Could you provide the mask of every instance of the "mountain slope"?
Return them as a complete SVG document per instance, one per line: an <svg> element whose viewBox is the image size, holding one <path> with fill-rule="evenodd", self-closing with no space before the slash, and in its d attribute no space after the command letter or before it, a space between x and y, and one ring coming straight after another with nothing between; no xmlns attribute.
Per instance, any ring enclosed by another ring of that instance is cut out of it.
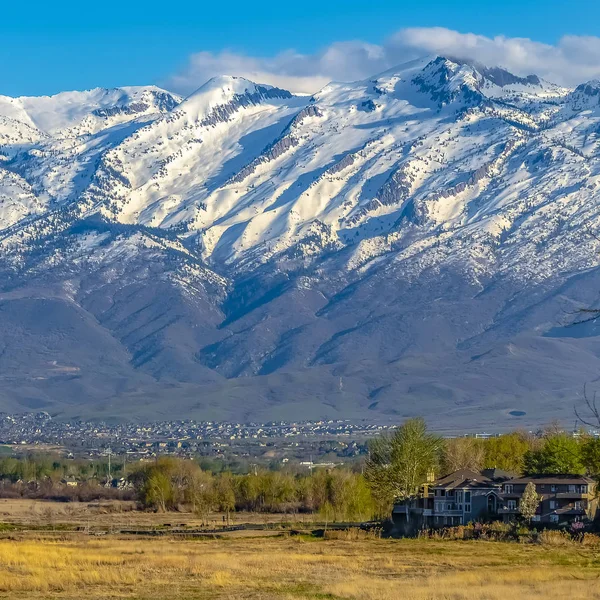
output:
<svg viewBox="0 0 600 600"><path fill-rule="evenodd" d="M524 427L569 415L584 382L595 382L600 371L597 330L568 327L579 308L598 301L600 83L591 81L571 90L540 80L441 56L415 61L360 82L332 83L310 98L236 77L214 78L185 100L157 88L128 88L62 94L48 99L0 99L0 234L4 313L6 369L13 373L0 387L6 407L45 405L58 415L160 415L166 401L171 414L213 417L365 417L382 420L423 413L448 426Z"/></svg>

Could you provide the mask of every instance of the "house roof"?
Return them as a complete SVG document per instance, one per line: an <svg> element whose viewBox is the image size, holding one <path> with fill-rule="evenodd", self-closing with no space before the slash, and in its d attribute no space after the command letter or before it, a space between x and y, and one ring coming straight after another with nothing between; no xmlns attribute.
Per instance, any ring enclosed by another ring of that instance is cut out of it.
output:
<svg viewBox="0 0 600 600"><path fill-rule="evenodd" d="M594 483L594 480L588 477L579 475L561 474L556 474L554 475L539 475L516 478L506 482L512 484L526 484L530 482L537 484L587 484Z"/></svg>
<svg viewBox="0 0 600 600"><path fill-rule="evenodd" d="M489 488L496 487L500 483L487 476L482 472L466 469L461 469L443 477L431 483L431 487L447 489L462 488L466 487L473 488Z"/></svg>
<svg viewBox="0 0 600 600"><path fill-rule="evenodd" d="M503 481L515 478L519 476L515 473L496 468L491 468L482 470L481 473L487 477L495 481Z"/></svg>

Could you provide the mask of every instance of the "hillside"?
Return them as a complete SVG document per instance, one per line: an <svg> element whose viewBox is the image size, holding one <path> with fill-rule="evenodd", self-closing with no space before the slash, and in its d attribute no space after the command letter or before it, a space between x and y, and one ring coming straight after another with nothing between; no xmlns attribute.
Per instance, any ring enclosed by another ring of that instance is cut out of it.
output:
<svg viewBox="0 0 600 600"><path fill-rule="evenodd" d="M600 376L600 340L595 323L571 327L579 309L599 302L600 82L586 82L574 89L446 57L429 57L355 83L332 83L310 98L229 75L212 79L186 99L154 87L69 92L46 98L0 98L0 331L0 409L14 411L42 408L59 417L293 419L331 417L397 420L420 413L435 422L465 427L513 428L572 418L574 400Z"/></svg>

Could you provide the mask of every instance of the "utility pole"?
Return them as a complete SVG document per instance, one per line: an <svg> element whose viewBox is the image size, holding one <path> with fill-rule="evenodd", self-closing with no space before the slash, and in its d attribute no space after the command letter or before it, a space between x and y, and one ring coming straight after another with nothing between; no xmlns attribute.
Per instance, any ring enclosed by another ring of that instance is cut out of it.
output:
<svg viewBox="0 0 600 600"><path fill-rule="evenodd" d="M107 483L110 485L112 481L111 474L111 460L112 450L113 449L109 448L105 451L108 457L108 472Z"/></svg>

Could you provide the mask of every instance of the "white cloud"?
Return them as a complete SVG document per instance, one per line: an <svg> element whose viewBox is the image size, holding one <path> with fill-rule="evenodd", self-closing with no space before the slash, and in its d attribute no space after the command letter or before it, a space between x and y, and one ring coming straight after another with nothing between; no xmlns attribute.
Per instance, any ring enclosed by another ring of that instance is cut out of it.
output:
<svg viewBox="0 0 600 600"><path fill-rule="evenodd" d="M191 93L212 76L227 74L242 76L255 81L285 88L295 92L313 93L331 80L348 81L365 78L412 59L429 54L438 54L475 60L488 66L501 66L518 75L536 74L543 78L570 87L587 80L600 77L600 37L565 36L555 45L546 44L525 38L510 38L499 36L493 38L436 27L402 29L380 45L357 41L336 42L314 54L301 54L289 49L271 57L255 57L227 51L218 53L200 52L191 56L185 69L168 80L165 86L184 94Z"/></svg>

